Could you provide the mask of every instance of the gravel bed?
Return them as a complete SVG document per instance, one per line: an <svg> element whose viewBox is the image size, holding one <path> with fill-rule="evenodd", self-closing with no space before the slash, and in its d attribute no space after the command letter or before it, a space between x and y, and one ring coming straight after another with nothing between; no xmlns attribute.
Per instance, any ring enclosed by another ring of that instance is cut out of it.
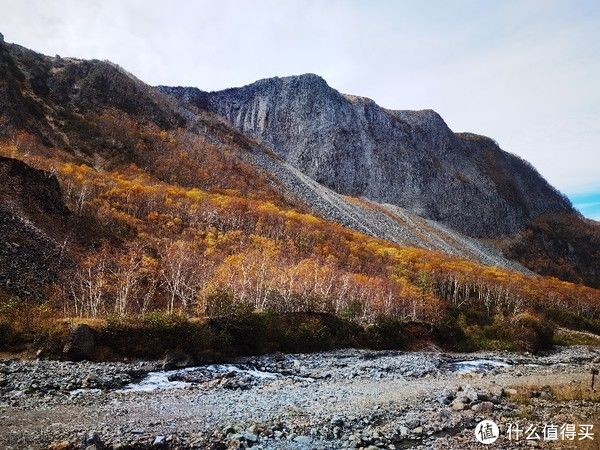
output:
<svg viewBox="0 0 600 450"><path fill-rule="evenodd" d="M105 448L172 448L253 449L430 448L440 445L468 448L474 426L482 417L509 417L515 406L506 399L506 389L516 383L526 383L532 380L565 380L580 377L600 361L600 351L585 347L570 347L542 356L490 352L471 354L345 350L313 354L281 355L241 358L231 363L160 371L160 362L110 363L0 360L0 448L100 449Z"/></svg>

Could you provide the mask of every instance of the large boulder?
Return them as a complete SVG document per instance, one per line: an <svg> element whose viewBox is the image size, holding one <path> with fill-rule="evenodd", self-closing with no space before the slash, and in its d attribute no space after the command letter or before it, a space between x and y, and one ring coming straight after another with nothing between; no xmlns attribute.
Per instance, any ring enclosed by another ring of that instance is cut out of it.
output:
<svg viewBox="0 0 600 450"><path fill-rule="evenodd" d="M107 447L97 433L91 432L93 433L83 433L80 437L80 444L79 448L82 450L105 450Z"/></svg>
<svg viewBox="0 0 600 450"><path fill-rule="evenodd" d="M71 327L68 341L63 350L64 355L69 359L74 360L88 360L92 358L96 349L96 333L91 327L85 324L78 324L78 325Z"/></svg>

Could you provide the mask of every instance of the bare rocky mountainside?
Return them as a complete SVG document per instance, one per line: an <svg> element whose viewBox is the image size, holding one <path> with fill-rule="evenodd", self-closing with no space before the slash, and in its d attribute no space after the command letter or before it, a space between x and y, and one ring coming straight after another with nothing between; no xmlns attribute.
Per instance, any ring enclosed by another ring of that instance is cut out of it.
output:
<svg viewBox="0 0 600 450"><path fill-rule="evenodd" d="M65 206L58 181L53 174L32 168L18 160L0 157L0 235L0 286L7 292L41 299L48 284L57 280L61 271L67 270L72 263L67 249L84 249L92 245L94 240L101 237L98 229L95 225L73 215Z"/></svg>
<svg viewBox="0 0 600 450"><path fill-rule="evenodd" d="M0 177L2 181L0 185L0 229L2 236L0 243L0 283L9 292L39 296L42 286L57 277L56 272L61 266L61 245L48 233L49 229L56 227L66 228L70 218L62 200L57 180L49 174L36 170L17 160L0 157Z"/></svg>
<svg viewBox="0 0 600 450"><path fill-rule="evenodd" d="M401 111L384 109L370 99L342 94L332 88L320 76L309 74L299 76L265 79L244 87L209 93L190 88L160 88L167 92L199 107L221 115L238 129L259 139L274 149L282 158L316 181L340 193L403 207L418 215L435 220L471 236L487 237L512 234L520 230L532 219L544 213L573 211L569 201L552 187L525 161L500 149L492 139L472 134L452 132L441 117L434 111Z"/></svg>

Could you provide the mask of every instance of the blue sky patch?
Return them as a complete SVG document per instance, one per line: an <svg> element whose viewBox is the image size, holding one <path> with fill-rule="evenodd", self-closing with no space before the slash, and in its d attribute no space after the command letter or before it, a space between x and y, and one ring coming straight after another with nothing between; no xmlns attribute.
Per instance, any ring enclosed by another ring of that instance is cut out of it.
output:
<svg viewBox="0 0 600 450"><path fill-rule="evenodd" d="M595 191L597 192L593 192L574 194L568 196L572 202L574 207L578 209L584 216L596 220L600 220L600 191Z"/></svg>

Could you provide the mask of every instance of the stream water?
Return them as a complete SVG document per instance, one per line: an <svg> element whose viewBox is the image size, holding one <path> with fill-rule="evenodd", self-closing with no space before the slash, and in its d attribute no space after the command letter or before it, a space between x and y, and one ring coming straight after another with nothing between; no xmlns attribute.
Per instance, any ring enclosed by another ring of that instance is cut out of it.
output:
<svg viewBox="0 0 600 450"><path fill-rule="evenodd" d="M309 377L302 377L274 371L259 370L246 364L213 364L166 371L156 371L150 372L142 379L126 386L122 391L128 391L149 392L157 390L185 388L197 383L207 382L220 378L237 378L255 384L267 381L285 378L292 378L297 381L314 381ZM478 373L486 373L496 369L510 367L505 361L492 359L472 359L447 362L438 368L459 374Z"/></svg>

